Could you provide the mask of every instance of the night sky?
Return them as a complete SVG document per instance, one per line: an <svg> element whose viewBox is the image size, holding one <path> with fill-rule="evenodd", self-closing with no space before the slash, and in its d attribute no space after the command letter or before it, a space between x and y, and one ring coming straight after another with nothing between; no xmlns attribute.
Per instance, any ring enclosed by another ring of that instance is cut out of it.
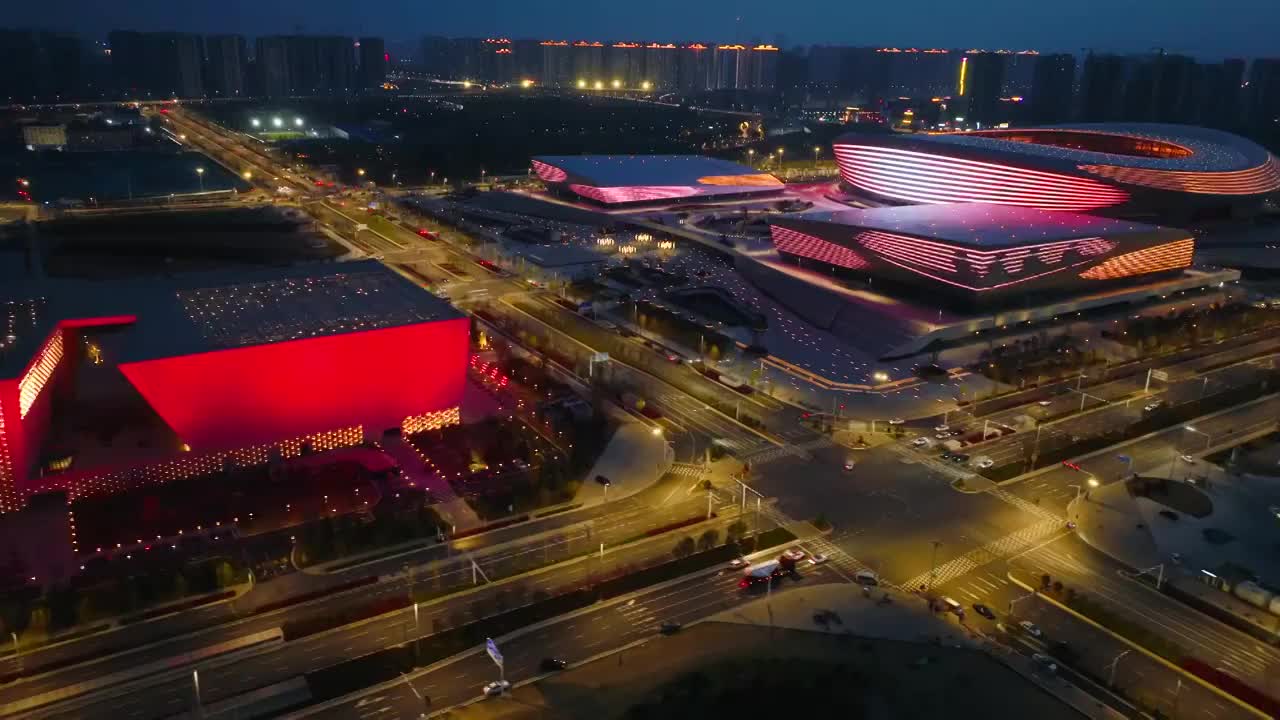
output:
<svg viewBox="0 0 1280 720"><path fill-rule="evenodd" d="M681 40L695 38L719 41L782 40L787 46L812 43L1034 49L1078 52L1083 49L1143 51L1158 49L1206 58L1280 56L1280 0L716 0L261 0L20 0L7 7L2 25L71 30L99 36L114 28L241 33L247 35L296 32L381 35L390 40L411 40L425 34L583 39Z"/></svg>

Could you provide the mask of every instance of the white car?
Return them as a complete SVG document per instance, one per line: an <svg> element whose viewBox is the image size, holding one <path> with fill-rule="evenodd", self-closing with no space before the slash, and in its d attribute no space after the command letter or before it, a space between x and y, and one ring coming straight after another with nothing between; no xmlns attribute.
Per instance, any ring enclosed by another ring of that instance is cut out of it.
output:
<svg viewBox="0 0 1280 720"><path fill-rule="evenodd" d="M1036 653L1032 655L1032 659L1038 664L1045 668L1048 672L1055 673L1058 671L1058 666L1055 660L1051 657L1041 653Z"/></svg>
<svg viewBox="0 0 1280 720"><path fill-rule="evenodd" d="M942 440L946 439L951 437L952 433L944 431L945 432L939 432L934 435L935 439Z"/></svg>
<svg viewBox="0 0 1280 720"><path fill-rule="evenodd" d="M1042 400L1037 402L1037 405L1041 407L1047 407L1052 404L1052 400Z"/></svg>
<svg viewBox="0 0 1280 720"><path fill-rule="evenodd" d="M827 555L820 553L816 553L808 558L808 565L819 565L827 562L829 559Z"/></svg>
<svg viewBox="0 0 1280 720"><path fill-rule="evenodd" d="M485 684L482 689L483 693L486 697L497 697L502 695L506 692L510 690L511 682L504 680L498 680Z"/></svg>
<svg viewBox="0 0 1280 720"><path fill-rule="evenodd" d="M887 422L891 425L902 425L905 421L901 418L892 418Z"/></svg>
<svg viewBox="0 0 1280 720"><path fill-rule="evenodd" d="M796 561L802 560L806 557L806 553L804 551L797 548L791 548L784 552L783 556L791 560Z"/></svg>
<svg viewBox="0 0 1280 720"><path fill-rule="evenodd" d="M994 464L993 460L989 458L983 458L976 462L974 466L980 469L987 469L991 468Z"/></svg>
<svg viewBox="0 0 1280 720"><path fill-rule="evenodd" d="M1196 458L1189 454L1184 454L1179 457L1184 463L1193 464L1196 462Z"/></svg>
<svg viewBox="0 0 1280 720"><path fill-rule="evenodd" d="M934 428L935 432L942 433L948 432L950 430L949 425L945 424L940 424Z"/></svg>
<svg viewBox="0 0 1280 720"><path fill-rule="evenodd" d="M918 437L912 440L910 444L914 447L928 447L932 444L932 440L929 438L921 436L923 437Z"/></svg>
<svg viewBox="0 0 1280 720"><path fill-rule="evenodd" d="M1043 633L1040 628L1030 621L1024 620L1019 623L1019 627L1028 634L1039 639L1043 637Z"/></svg>
<svg viewBox="0 0 1280 720"><path fill-rule="evenodd" d="M749 563L743 558L734 558L733 560L729 561L728 566L733 569L741 568L747 565Z"/></svg>

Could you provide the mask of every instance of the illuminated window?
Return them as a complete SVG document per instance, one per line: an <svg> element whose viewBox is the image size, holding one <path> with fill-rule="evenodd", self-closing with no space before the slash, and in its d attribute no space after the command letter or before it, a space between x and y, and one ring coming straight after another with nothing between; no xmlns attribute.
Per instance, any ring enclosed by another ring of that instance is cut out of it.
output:
<svg viewBox="0 0 1280 720"><path fill-rule="evenodd" d="M19 383L19 417L25 418L56 369L63 355L63 334L61 329L56 329L51 336Z"/></svg>

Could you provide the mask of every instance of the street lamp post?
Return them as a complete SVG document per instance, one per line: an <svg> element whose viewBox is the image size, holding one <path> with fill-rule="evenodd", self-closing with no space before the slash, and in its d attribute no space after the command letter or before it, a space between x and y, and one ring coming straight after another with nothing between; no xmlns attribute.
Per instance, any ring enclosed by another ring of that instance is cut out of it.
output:
<svg viewBox="0 0 1280 720"><path fill-rule="evenodd" d="M1118 664L1122 658L1131 652L1131 650L1125 650L1117 655L1110 664L1110 668L1108 684L1109 687L1114 688L1115 686L1115 680Z"/></svg>
<svg viewBox="0 0 1280 720"><path fill-rule="evenodd" d="M814 167L817 168L818 166L818 161L821 151L821 146L816 146L813 148L814 152Z"/></svg>
<svg viewBox="0 0 1280 720"><path fill-rule="evenodd" d="M1018 598L1013 599L1009 602L1008 611L1008 615L1012 616L1014 613L1014 607L1016 603L1027 599L1035 596L1036 593L1034 591L1031 593Z"/></svg>
<svg viewBox="0 0 1280 720"><path fill-rule="evenodd" d="M204 193L203 176L205 171L203 167L197 167L195 170L199 180L200 193Z"/></svg>
<svg viewBox="0 0 1280 720"><path fill-rule="evenodd" d="M198 674L198 669L192 670L192 676L194 692L194 696L195 714L197 718L203 718L203 710L201 700L201 693Z"/></svg>

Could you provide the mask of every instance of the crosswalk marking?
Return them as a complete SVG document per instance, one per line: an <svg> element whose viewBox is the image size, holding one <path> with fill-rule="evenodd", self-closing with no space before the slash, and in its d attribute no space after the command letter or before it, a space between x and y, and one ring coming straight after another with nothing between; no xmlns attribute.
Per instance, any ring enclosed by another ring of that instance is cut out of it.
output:
<svg viewBox="0 0 1280 720"><path fill-rule="evenodd" d="M1001 559L1009 557L1029 548L1063 529L1061 522L1056 519L1045 519L967 552L937 567L934 572L925 572L906 582L906 588L913 590L923 587L935 587L953 581L979 568Z"/></svg>
<svg viewBox="0 0 1280 720"><path fill-rule="evenodd" d="M695 478L700 477L704 469L702 465L689 463L675 462L668 471L669 474L685 477L691 477Z"/></svg>
<svg viewBox="0 0 1280 720"><path fill-rule="evenodd" d="M743 461L759 466L788 457L797 456L804 459L808 459L808 451L829 447L836 444L825 436L802 443L768 448L747 454L740 457Z"/></svg>
<svg viewBox="0 0 1280 720"><path fill-rule="evenodd" d="M1052 520L1060 524L1065 522L1065 518L1037 504L1020 497L1000 488L996 487L988 491L988 494L1045 520Z"/></svg>

